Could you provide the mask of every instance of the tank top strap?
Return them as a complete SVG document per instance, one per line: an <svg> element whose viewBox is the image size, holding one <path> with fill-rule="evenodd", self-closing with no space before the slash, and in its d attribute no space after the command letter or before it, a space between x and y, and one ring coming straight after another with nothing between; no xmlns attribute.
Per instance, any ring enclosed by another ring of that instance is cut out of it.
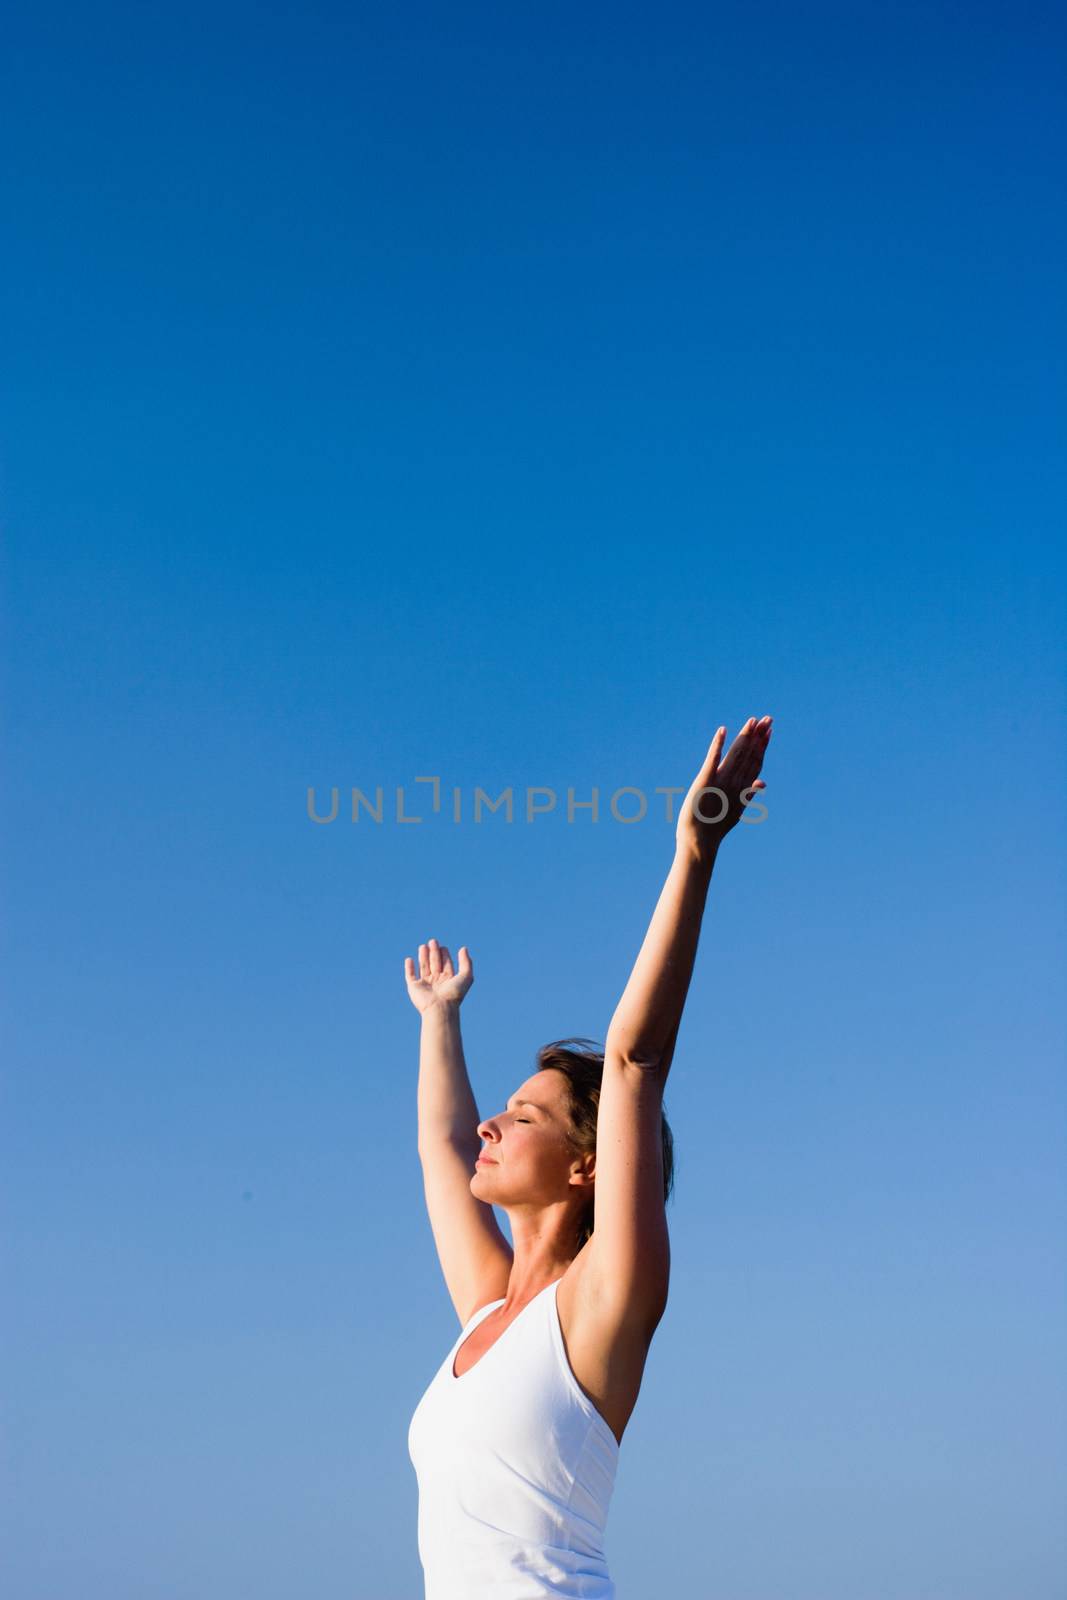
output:
<svg viewBox="0 0 1067 1600"><path fill-rule="evenodd" d="M456 1348L475 1327L492 1311L504 1303L502 1298L488 1303L474 1312L461 1329L456 1341Z"/></svg>
<svg viewBox="0 0 1067 1600"><path fill-rule="evenodd" d="M472 1329L492 1311L504 1303L504 1299L502 1298L489 1302L474 1313L466 1325L466 1329Z"/></svg>

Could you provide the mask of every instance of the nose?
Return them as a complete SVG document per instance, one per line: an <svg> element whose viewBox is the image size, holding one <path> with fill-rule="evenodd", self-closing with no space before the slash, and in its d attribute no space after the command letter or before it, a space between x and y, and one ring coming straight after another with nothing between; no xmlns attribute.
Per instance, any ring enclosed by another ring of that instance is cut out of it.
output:
<svg viewBox="0 0 1067 1600"><path fill-rule="evenodd" d="M477 1134L486 1143L496 1143L500 1137L499 1127L493 1118L487 1118L478 1125Z"/></svg>

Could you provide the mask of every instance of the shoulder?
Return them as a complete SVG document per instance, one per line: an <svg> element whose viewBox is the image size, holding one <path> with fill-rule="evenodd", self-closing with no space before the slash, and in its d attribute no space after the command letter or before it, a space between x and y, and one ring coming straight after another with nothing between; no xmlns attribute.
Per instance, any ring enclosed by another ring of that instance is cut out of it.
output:
<svg viewBox="0 0 1067 1600"><path fill-rule="evenodd" d="M556 1302L564 1347L573 1376L611 1428L618 1442L637 1401L652 1339L665 1309L665 1302L621 1308L600 1290L591 1266L590 1239L558 1284Z"/></svg>
<svg viewBox="0 0 1067 1600"><path fill-rule="evenodd" d="M645 1276L643 1282L624 1295L619 1293L608 1265L605 1253L598 1253L595 1233L584 1245L560 1282L559 1301L566 1306L575 1325L590 1326L609 1338L617 1334L627 1339L644 1336L650 1340L666 1309L669 1279L669 1242L666 1246L667 1271L663 1275L650 1273Z"/></svg>

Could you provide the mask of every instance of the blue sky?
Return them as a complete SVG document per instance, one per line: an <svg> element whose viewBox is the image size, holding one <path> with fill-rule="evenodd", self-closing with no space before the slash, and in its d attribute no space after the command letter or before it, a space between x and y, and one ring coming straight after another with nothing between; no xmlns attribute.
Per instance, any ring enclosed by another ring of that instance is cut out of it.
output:
<svg viewBox="0 0 1067 1600"><path fill-rule="evenodd" d="M736 829L720 856L666 1100L677 1144L671 1295L622 1452L607 1549L621 1598L684 1593L712 1600L1054 1600L1064 1579L1064 860L1062 20L1051 6L138 7L41 7L5 21L2 459L5 763L5 1562L19 1600L415 1599L421 1592L407 1421L457 1331L424 1212L414 1133L418 1029L402 966L428 936L472 949L477 979L461 1015L480 1109L500 1109L552 1037L604 1035L671 859L655 786L688 784L718 724L773 713L765 825ZM558 810L532 821L469 820L474 789L553 787ZM305 796L383 785L385 817L315 826ZM465 797L461 822L427 811L422 775ZM650 796L642 822L615 822L607 801L623 785ZM601 820L564 809L599 788Z"/></svg>

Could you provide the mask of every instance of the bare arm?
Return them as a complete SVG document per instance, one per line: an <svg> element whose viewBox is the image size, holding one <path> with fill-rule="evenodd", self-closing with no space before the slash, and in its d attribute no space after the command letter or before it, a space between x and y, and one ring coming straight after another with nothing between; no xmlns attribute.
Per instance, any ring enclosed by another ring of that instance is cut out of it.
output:
<svg viewBox="0 0 1067 1600"><path fill-rule="evenodd" d="M704 861L677 845L674 858L633 969L609 1026L605 1048L627 1060L659 1065L678 1028L690 984L703 914L714 865L714 853Z"/></svg>
<svg viewBox="0 0 1067 1600"><path fill-rule="evenodd" d="M608 1030L597 1124L596 1219L587 1270L598 1303L601 1331L637 1328L646 1340L663 1314L668 1292L670 1253L664 1203L662 1156L662 1095L690 982L705 903L719 844L753 793L765 786L756 778L769 731L769 718L757 725L750 718L721 767L719 760L726 729L719 730L683 805L677 831L675 855L631 975ZM699 805L703 788L720 788L722 798L707 806ZM700 812L715 818L722 809L722 821L704 823Z"/></svg>
<svg viewBox="0 0 1067 1600"><path fill-rule="evenodd" d="M480 1148L477 1129L480 1119L467 1072L462 1043L459 1015L461 1002L473 983L473 969L468 948L459 947L459 972L455 973L448 949L432 939L418 947L418 972L411 958L405 958L405 975L409 997L421 1015L421 1023L417 1101L419 1149L446 1139Z"/></svg>
<svg viewBox="0 0 1067 1600"><path fill-rule="evenodd" d="M480 1121L464 1058L458 1002L443 1000L429 1006L422 1012L417 1100L419 1148L446 1139L478 1149L481 1143L476 1130Z"/></svg>
<svg viewBox="0 0 1067 1600"><path fill-rule="evenodd" d="M720 728L682 806L677 829L674 858L632 972L609 1026L605 1048L614 1056L638 1064L668 1068L690 984L705 906L719 846L728 831L735 825L753 794L766 786L758 776L770 734L770 718L746 722L726 757L720 760L726 729Z"/></svg>
<svg viewBox="0 0 1067 1600"><path fill-rule="evenodd" d="M459 948L459 973L454 973L448 949L432 940L418 948L418 972L410 958L405 958L405 974L409 997L421 1014L418 1102L418 1145L428 1214L444 1278L461 1324L465 1324L476 1308L505 1294L513 1258L511 1248L496 1221L492 1207L472 1195L470 1184L481 1142L477 1130L480 1121L465 1062L459 1024L459 1005L474 979L468 948Z"/></svg>

